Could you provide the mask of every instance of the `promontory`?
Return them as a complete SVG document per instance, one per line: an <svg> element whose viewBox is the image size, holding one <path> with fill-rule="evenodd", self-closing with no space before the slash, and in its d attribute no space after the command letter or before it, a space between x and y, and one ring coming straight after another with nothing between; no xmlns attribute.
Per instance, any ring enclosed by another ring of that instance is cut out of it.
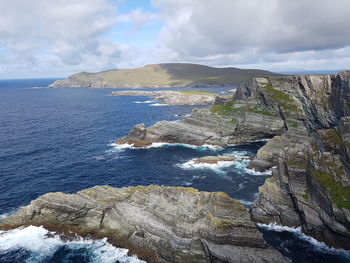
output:
<svg viewBox="0 0 350 263"><path fill-rule="evenodd" d="M151 64L140 68L128 69L117 69L93 73L82 72L70 76L63 80L57 80L48 87L55 88L143 88L148 87L155 88L178 87L214 86L223 85L237 85L243 83L252 77L257 76L277 76L278 74L263 70L230 68L218 68L195 64L185 63L166 63L162 64Z"/></svg>

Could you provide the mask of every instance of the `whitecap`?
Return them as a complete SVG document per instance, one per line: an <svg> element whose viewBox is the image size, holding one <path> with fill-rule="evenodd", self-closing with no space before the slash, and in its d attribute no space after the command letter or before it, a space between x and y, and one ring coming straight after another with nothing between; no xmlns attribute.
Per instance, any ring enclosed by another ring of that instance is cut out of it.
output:
<svg viewBox="0 0 350 263"><path fill-rule="evenodd" d="M145 101L135 101L132 103L141 104L146 104L153 103L156 101L152 101L149 100Z"/></svg>
<svg viewBox="0 0 350 263"><path fill-rule="evenodd" d="M223 169L227 168L235 164L235 161L219 161L216 163L211 163L197 162L197 159L199 158L195 158L181 164L177 164L174 166L180 167L180 168L185 170L202 169L207 169L212 170L217 173L220 174L226 174L226 173Z"/></svg>
<svg viewBox="0 0 350 263"><path fill-rule="evenodd" d="M178 143L169 143L159 142L155 142L151 144L146 146L140 147L135 147L134 144L126 144L128 143L122 144L112 143L108 145L114 148L113 149L108 151L116 152L114 151L119 151L127 149L144 149L173 147L181 147L188 148L200 151L219 151L223 149L223 147L214 145L205 144L200 146L188 144Z"/></svg>
<svg viewBox="0 0 350 263"><path fill-rule="evenodd" d="M30 252L30 257L26 262L40 262L54 254L56 251L64 246L74 250L84 248L88 250L93 262L114 263L114 262L129 263L137 263L146 262L136 258L135 256L128 256L128 249L117 248L108 243L107 238L97 240L85 239L78 236L73 240L67 241L63 241L60 236L41 227L33 226L29 226L27 227L23 227L12 230L0 232L0 252L15 251L19 249L24 249Z"/></svg>
<svg viewBox="0 0 350 263"><path fill-rule="evenodd" d="M347 251L343 249L340 249L327 246L324 242L317 241L317 240L309 236L302 232L301 227L297 227L295 228L286 226L282 226L275 223L265 224L257 223L258 226L267 230L278 232L288 232L292 233L297 237L313 245L317 250L336 255L340 255L348 257L350 257L350 251Z"/></svg>
<svg viewBox="0 0 350 263"><path fill-rule="evenodd" d="M245 168L246 173L253 175L257 175L270 176L272 175L272 169L270 169L263 171L257 171L253 169Z"/></svg>
<svg viewBox="0 0 350 263"><path fill-rule="evenodd" d="M37 86L39 87L26 87L23 89L49 89L49 87L41 87Z"/></svg>
<svg viewBox="0 0 350 263"><path fill-rule="evenodd" d="M235 167L239 173L243 174L247 174L261 176L271 176L272 174L272 169L267 170L263 171L255 171L257 170L247 168L250 162L250 160L251 156L250 156L249 152L243 151L235 151L231 153L236 157Z"/></svg>
<svg viewBox="0 0 350 263"><path fill-rule="evenodd" d="M155 103L153 104L149 104L149 106L171 106L169 104L159 103Z"/></svg>

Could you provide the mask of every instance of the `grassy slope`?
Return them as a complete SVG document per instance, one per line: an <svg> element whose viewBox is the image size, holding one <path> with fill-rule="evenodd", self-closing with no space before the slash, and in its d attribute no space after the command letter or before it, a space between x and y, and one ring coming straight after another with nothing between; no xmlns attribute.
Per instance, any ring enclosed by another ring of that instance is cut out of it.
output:
<svg viewBox="0 0 350 263"><path fill-rule="evenodd" d="M184 63L169 63L167 64L158 64L148 65L141 68L129 69L120 69L105 71L98 73L79 73L74 75L74 77L87 81L90 79L99 79L115 85L128 85L133 86L137 85L144 86L167 86L205 84L211 85L220 84L238 84L243 82L254 76L273 76L277 74L266 71L258 70L246 70L234 68L215 68L201 65Z"/></svg>

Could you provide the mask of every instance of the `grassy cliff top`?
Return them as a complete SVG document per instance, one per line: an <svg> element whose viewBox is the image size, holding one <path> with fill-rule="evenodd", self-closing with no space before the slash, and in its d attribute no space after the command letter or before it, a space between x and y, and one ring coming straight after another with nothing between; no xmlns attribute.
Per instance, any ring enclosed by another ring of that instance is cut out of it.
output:
<svg viewBox="0 0 350 263"><path fill-rule="evenodd" d="M224 84L229 85L236 85L246 81L252 77L265 76L277 76L278 74L262 70L230 68L216 68L202 65L185 63L166 63L164 64L153 64L138 68L130 69L117 69L94 73L88 73L84 72L75 74L66 79L67 83L70 81L85 83L100 81L102 81L115 86L147 86L152 87L156 86L160 87L169 86L181 86L204 85L220 85Z"/></svg>

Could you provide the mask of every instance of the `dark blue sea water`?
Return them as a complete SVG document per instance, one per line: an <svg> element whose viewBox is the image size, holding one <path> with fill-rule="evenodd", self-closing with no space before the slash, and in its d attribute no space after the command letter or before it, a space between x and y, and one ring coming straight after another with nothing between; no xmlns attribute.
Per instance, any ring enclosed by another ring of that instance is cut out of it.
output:
<svg viewBox="0 0 350 263"><path fill-rule="evenodd" d="M14 212L19 206L27 205L30 201L47 192L60 191L70 193L96 185L124 186L153 184L179 186L189 186L208 191L223 191L247 205L256 198L259 187L269 175L256 173L245 168L249 162L244 157L253 156L265 142L256 142L223 148L217 147L190 147L186 145L175 145L163 144L144 149L133 149L129 147L118 147L112 144L118 138L127 134L132 127L140 122L149 125L161 120L177 120L190 113L194 106L163 106L156 103L143 103L149 98L139 97L119 97L107 96L113 90L99 89L50 89L34 87L44 87L51 83L53 79L39 80L0 80L0 214L4 215ZM48 231L36 226L0 233L0 262L139 262L136 258L128 257L126 250L115 248L105 240L92 241L88 240L63 241L57 236L47 237ZM305 236L298 230L261 225L261 229L270 243L295 262L350 262L349 255L343 251L330 249ZM196 167L190 160L196 157L223 154L233 155L242 160L225 166ZM211 91L222 92L233 87L210 88Z"/></svg>

